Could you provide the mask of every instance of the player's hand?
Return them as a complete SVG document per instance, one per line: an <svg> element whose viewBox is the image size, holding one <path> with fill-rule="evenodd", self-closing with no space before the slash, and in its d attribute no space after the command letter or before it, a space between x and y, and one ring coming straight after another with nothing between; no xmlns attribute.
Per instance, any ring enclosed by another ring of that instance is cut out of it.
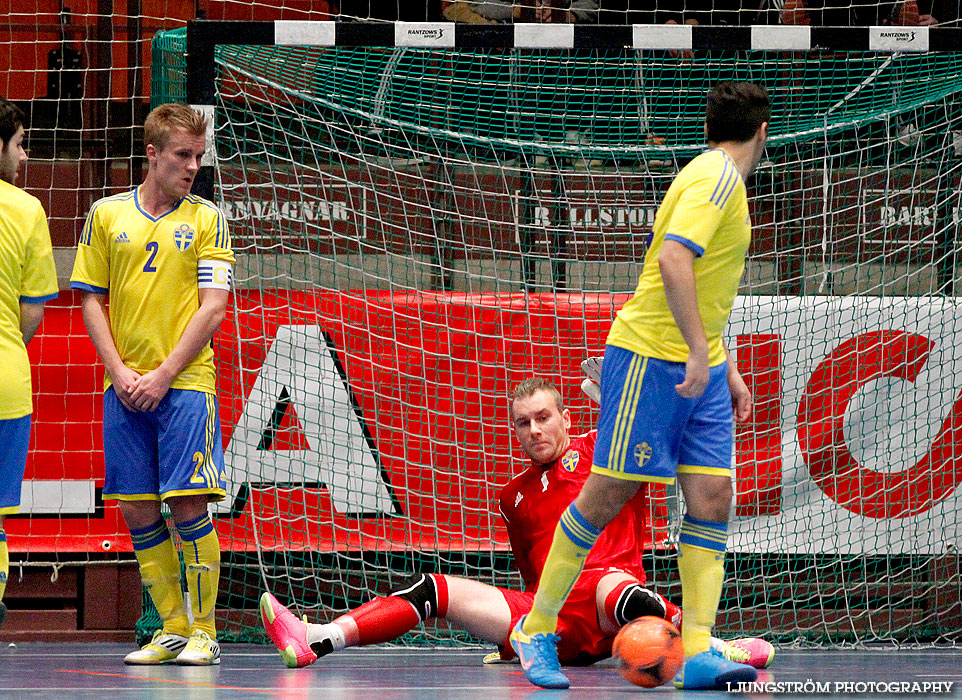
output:
<svg viewBox="0 0 962 700"><path fill-rule="evenodd" d="M520 664L520 660L515 656L510 659L506 660L503 659L500 651L496 651L483 656L482 663L486 665L499 664Z"/></svg>
<svg viewBox="0 0 962 700"><path fill-rule="evenodd" d="M580 366L585 375L592 381L596 383L600 383L603 361L603 356L593 356L582 361Z"/></svg>
<svg viewBox="0 0 962 700"><path fill-rule="evenodd" d="M581 386L583 393L591 399L591 401L600 406L601 400L600 387L589 379L587 378L582 381Z"/></svg>
<svg viewBox="0 0 962 700"><path fill-rule="evenodd" d="M733 411L736 422L743 423L749 420L752 414L753 405L753 401L751 393L741 376L733 364L729 364L729 366L727 378L732 398Z"/></svg>
<svg viewBox="0 0 962 700"><path fill-rule="evenodd" d="M121 369L111 374L111 378L112 386L116 395L124 407L131 411L139 411L131 398L130 394L134 387L136 382L140 377L139 373L129 367L123 366Z"/></svg>
<svg viewBox="0 0 962 700"><path fill-rule="evenodd" d="M599 385L601 376L603 360L603 356L593 356L582 361L580 366L587 378L581 383L581 390L595 403L600 405L601 401L600 389Z"/></svg>
<svg viewBox="0 0 962 700"><path fill-rule="evenodd" d="M708 384L710 375L709 370L708 358L707 354L704 355L691 353L686 363L686 374L683 383L675 386L677 393L684 398L698 398L703 394Z"/></svg>
<svg viewBox="0 0 962 700"><path fill-rule="evenodd" d="M141 411L154 411L168 391L173 378L169 376L161 367L144 374L137 379L130 394L131 402Z"/></svg>

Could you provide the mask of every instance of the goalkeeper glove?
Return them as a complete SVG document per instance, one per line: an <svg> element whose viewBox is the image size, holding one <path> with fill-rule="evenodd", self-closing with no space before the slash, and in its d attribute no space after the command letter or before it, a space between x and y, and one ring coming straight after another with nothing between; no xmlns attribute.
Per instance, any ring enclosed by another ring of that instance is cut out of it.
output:
<svg viewBox="0 0 962 700"><path fill-rule="evenodd" d="M581 369L587 377L596 383L600 383L601 374L603 363L603 356L594 356L586 359L581 362Z"/></svg>
<svg viewBox="0 0 962 700"><path fill-rule="evenodd" d="M582 391L596 404L600 405L601 396L600 395L600 387L589 379L586 378L582 383L581 386Z"/></svg>
<svg viewBox="0 0 962 700"><path fill-rule="evenodd" d="M581 384L582 391L594 402L600 405L600 388L598 385L600 382L603 360L602 355L588 358L581 363L581 368L587 377Z"/></svg>

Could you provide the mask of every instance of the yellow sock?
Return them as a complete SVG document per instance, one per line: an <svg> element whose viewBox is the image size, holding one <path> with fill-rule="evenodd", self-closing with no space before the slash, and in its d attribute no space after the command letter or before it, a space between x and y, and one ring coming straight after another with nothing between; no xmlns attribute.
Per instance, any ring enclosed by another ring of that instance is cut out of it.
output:
<svg viewBox="0 0 962 700"><path fill-rule="evenodd" d="M0 601L4 597L9 571L9 556L6 535L4 530L0 528Z"/></svg>
<svg viewBox="0 0 962 700"><path fill-rule="evenodd" d="M190 632L190 626L184 605L180 571L180 562L166 523L161 519L152 525L141 529L132 529L130 532L136 556L139 562L141 578L162 621L164 631L173 634L188 636Z"/></svg>
<svg viewBox="0 0 962 700"><path fill-rule="evenodd" d="M724 558L727 539L727 524L696 519L686 515L681 527L678 564L682 587L683 605L682 637L685 657L689 658L699 653L709 650L711 630L714 625L724 579Z"/></svg>
<svg viewBox="0 0 962 700"><path fill-rule="evenodd" d="M525 619L523 630L526 634L553 633L557 626L557 617L582 569L586 558L601 532L587 521L572 503L562 515L554 534L552 545L548 554L531 610Z"/></svg>
<svg viewBox="0 0 962 700"><path fill-rule="evenodd" d="M203 630L212 638L216 639L216 632L214 616L218 592L220 565L220 550L219 539L208 514L193 520L176 524L182 541L186 570L187 584L190 595L193 615L193 629Z"/></svg>

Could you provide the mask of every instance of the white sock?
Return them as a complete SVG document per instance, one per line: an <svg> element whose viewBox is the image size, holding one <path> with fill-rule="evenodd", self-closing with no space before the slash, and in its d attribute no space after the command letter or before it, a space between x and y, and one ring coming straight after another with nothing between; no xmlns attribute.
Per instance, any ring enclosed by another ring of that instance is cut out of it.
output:
<svg viewBox="0 0 962 700"><path fill-rule="evenodd" d="M307 638L308 644L312 644L326 640L330 640L333 646L333 651L337 651L345 648L346 644L346 638L343 630L338 624L329 623L327 624L308 624Z"/></svg>

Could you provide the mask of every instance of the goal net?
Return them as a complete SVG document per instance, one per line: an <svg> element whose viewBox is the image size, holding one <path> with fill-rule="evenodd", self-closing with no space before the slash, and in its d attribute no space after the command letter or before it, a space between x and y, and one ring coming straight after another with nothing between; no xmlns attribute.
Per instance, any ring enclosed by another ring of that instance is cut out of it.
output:
<svg viewBox="0 0 962 700"><path fill-rule="evenodd" d="M453 49L273 45L216 48L214 197L230 219L238 260L231 318L217 339L231 498L218 514L229 584L226 626L237 631L250 623L255 596L264 586L314 619L327 619L390 587L411 570L451 573L501 585L520 585L497 514L498 488L526 465L510 433L508 396L513 385L531 374L549 375L562 389L576 431L592 429L597 412L579 392L581 359L600 354L610 320L634 288L656 208L673 175L704 146L702 119L706 90L721 79L755 80L769 88L774 108L767 154L749 185L754 241L727 339L757 401L754 418L737 432L734 519L718 635L762 634L793 642L956 642L962 614L958 551L962 358L956 284L962 161L962 57L947 52L810 51L574 49ZM669 597L680 597L672 550L680 505L674 490L653 491L650 582ZM153 103L185 99L184 31L155 39ZM456 636L435 628L426 635L435 642Z"/></svg>

